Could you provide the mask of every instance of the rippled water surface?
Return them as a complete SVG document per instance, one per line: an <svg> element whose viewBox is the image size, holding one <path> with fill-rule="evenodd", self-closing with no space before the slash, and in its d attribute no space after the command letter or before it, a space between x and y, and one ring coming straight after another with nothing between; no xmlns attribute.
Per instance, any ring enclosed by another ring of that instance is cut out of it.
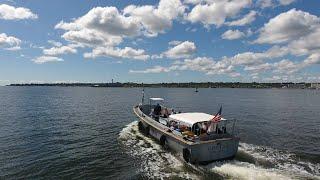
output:
<svg viewBox="0 0 320 180"><path fill-rule="evenodd" d="M168 106L174 107L176 110L215 113L220 105L223 105L223 115L227 118L236 118L238 122L238 130L241 140L239 151L234 161L215 162L207 165L192 165L184 163L180 155L163 149L159 144L150 137L146 137L139 132L137 126L137 120L132 111L132 107L141 100L141 88L100 88L78 87L0 87L0 178L9 179L27 178L32 179L64 178L71 179L105 179L109 178L122 179L155 179L159 178L170 179L225 179L320 179L320 91L312 90L266 89L199 89L199 93L195 93L193 89L173 88L164 88L146 89L146 95L164 97Z"/></svg>

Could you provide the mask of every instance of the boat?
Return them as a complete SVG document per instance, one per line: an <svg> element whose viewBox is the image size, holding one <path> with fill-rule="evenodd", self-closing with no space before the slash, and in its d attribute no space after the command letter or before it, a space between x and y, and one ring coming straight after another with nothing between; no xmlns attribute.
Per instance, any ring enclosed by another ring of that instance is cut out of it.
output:
<svg viewBox="0 0 320 180"><path fill-rule="evenodd" d="M237 152L240 138L235 134L235 126L236 120L227 120L221 116L222 105L219 111L216 115L198 112L186 112L188 113L177 112L173 109L168 108L162 104L164 104L164 99L156 97L149 99L149 103L144 104L144 92L142 102L132 108L139 120L138 125L140 131L147 136L151 136L160 142L160 145L171 150L172 150L182 156L187 163L196 164L205 164L214 161L230 159L234 158Z"/></svg>
<svg viewBox="0 0 320 180"><path fill-rule="evenodd" d="M195 92L199 92L197 87L196 89L195 87Z"/></svg>

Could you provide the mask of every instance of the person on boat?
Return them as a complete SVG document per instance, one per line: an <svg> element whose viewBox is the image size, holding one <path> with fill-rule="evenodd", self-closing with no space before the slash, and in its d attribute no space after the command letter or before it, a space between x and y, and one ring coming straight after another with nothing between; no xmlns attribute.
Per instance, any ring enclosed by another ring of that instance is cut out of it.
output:
<svg viewBox="0 0 320 180"><path fill-rule="evenodd" d="M169 112L167 108L164 109L163 118L168 118L169 116Z"/></svg>
<svg viewBox="0 0 320 180"><path fill-rule="evenodd" d="M154 115L155 115L159 116L161 113L161 105L160 107L159 103L155 106L154 111Z"/></svg>
<svg viewBox="0 0 320 180"><path fill-rule="evenodd" d="M155 120L159 122L159 117L161 114L161 105L160 107L159 102L155 107L153 111L153 113Z"/></svg>

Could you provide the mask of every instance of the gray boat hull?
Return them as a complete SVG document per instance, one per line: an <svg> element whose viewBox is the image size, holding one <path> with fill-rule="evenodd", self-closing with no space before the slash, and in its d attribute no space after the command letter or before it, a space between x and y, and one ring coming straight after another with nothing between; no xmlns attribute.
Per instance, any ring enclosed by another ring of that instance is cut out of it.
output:
<svg viewBox="0 0 320 180"><path fill-rule="evenodd" d="M226 138L222 138L213 140L194 142L188 141L184 139L180 136L178 136L171 132L169 128L155 121L150 117L145 114L140 110L139 105L133 108L135 113L139 118L139 127L144 133L149 135L159 141L161 145L169 147L172 150L182 155L185 161L192 163L206 163L219 160L230 159L234 158L237 152L239 143L239 138L234 136Z"/></svg>

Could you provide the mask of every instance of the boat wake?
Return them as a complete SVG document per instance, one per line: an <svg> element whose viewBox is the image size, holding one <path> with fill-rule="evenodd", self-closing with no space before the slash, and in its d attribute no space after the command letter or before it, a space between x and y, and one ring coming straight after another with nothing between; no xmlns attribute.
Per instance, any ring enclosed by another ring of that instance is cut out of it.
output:
<svg viewBox="0 0 320 180"><path fill-rule="evenodd" d="M320 179L320 164L313 164L315 163L301 161L293 154L276 150L271 148L243 143L240 143L239 150L234 160L215 162L205 165L191 165L184 162L182 157L161 147L157 142L150 137L147 137L138 131L138 122L134 121L126 126L119 134L119 142L123 145L126 152L135 158L137 158L138 165L140 168L140 174L147 179L153 179L157 178L164 179L212 179L213 176L216 179L230 178L231 179Z"/></svg>

